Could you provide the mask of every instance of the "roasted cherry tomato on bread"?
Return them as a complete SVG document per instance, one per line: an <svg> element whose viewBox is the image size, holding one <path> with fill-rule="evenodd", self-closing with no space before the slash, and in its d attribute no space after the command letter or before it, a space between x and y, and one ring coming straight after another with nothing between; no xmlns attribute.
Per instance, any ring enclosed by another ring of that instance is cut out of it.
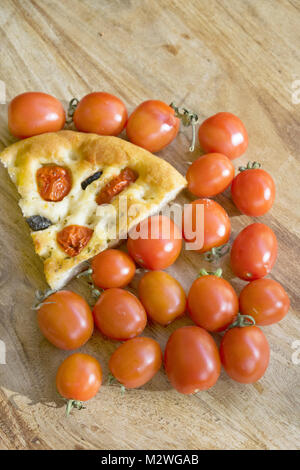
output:
<svg viewBox="0 0 300 470"><path fill-rule="evenodd" d="M70 257L76 256L83 250L90 240L93 234L93 230L88 227L84 226L76 225L69 225L64 228L59 232L57 234L57 242L65 253Z"/></svg>
<svg viewBox="0 0 300 470"><path fill-rule="evenodd" d="M109 204L112 200L117 195L128 187L131 183L135 182L138 176L135 171L128 167L127 167L121 171L120 174L115 177L109 182L104 186L97 196L96 199L97 204L101 205L102 204Z"/></svg>
<svg viewBox="0 0 300 470"><path fill-rule="evenodd" d="M107 249L94 257L91 264L92 270L92 279L95 286L105 289L116 287L124 287L130 283L134 276L136 268L135 264L130 256L122 251L114 249Z"/></svg>
<svg viewBox="0 0 300 470"><path fill-rule="evenodd" d="M60 201L70 192L72 185L72 181L71 176L67 168L55 165L45 165L37 170L36 177L37 185L39 193L42 198L47 201L56 202Z"/></svg>

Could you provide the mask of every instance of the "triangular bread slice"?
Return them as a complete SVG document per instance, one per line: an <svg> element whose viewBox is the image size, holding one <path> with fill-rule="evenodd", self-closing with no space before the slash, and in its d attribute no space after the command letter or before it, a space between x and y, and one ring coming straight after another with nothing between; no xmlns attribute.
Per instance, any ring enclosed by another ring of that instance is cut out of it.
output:
<svg viewBox="0 0 300 470"><path fill-rule="evenodd" d="M50 287L55 290L59 289L83 268L82 263L111 246L115 245L120 238L126 238L127 232L142 220L160 210L165 204L174 199L181 189L186 186L186 180L169 163L145 150L119 138L94 135L70 131L59 131L61 132L44 134L20 141L8 147L0 154L0 158L7 169L21 196L19 203L24 216L29 220L34 216L40 216L52 222L50 226L42 230L37 226L37 231L31 232L36 252L43 258L45 275ZM36 174L41 167L54 164L68 169L72 182L71 191L59 202L46 201L40 196L37 185ZM69 256L57 242L57 234L66 227L72 225L86 226L93 231L90 240L76 256ZM122 192L114 197L109 205L101 206L96 202L97 194L127 167L135 172L137 179L129 184ZM127 200L127 209L119 214L120 197ZM100 176L85 187L85 183L95 173ZM117 223L115 216L118 212Z"/></svg>

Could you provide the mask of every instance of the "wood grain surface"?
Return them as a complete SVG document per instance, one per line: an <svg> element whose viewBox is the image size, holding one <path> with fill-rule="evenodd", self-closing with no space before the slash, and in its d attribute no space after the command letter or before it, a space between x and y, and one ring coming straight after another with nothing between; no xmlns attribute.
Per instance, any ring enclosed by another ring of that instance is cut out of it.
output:
<svg viewBox="0 0 300 470"><path fill-rule="evenodd" d="M294 341L300 340L299 299L299 184L300 92L300 27L300 0L294 0L142 0L31 0L0 0L0 92L6 87L6 102L21 92L31 90L52 93L64 102L92 91L107 91L117 95L126 102L130 111L143 100L153 98L184 105L198 112L200 120L220 111L230 111L241 117L249 132L250 144L245 156L234 163L236 167L250 160L259 160L275 179L277 190L276 203L269 213L259 219L275 230L279 243L278 259L271 276L284 285L291 299L290 313L280 324L263 328L271 345L271 361L265 377L254 385L243 386L230 380L223 371L214 389L192 396L182 396L171 388L163 371L142 389L129 391L123 395L119 387L105 385L84 411L74 411L69 418L65 417L64 403L56 393L54 382L57 367L68 354L55 349L40 335L33 306L35 288L46 289L41 262L35 254L27 226L17 205L18 195L4 168L0 167L0 339L6 343L6 364L0 365L0 449L299 449L300 373ZM159 154L184 174L189 162L201 154L198 146L193 154L187 153L190 130L184 129L173 144ZM208 266L202 255L184 252L170 271L188 289L200 268ZM107 378L107 361L117 345L96 334L84 349L99 358ZM233 228L232 238L253 219L239 215L227 192L217 198L230 214ZM163 348L171 331L191 321L184 318L165 328L149 325L144 333L159 340ZM0 129L1 149L13 141L7 129L7 106L2 92L0 110ZM225 275L239 291L244 283L232 277L227 256L221 262ZM81 279L72 282L69 287L80 293L87 293L87 284ZM178 200L182 202L193 199L186 191Z"/></svg>

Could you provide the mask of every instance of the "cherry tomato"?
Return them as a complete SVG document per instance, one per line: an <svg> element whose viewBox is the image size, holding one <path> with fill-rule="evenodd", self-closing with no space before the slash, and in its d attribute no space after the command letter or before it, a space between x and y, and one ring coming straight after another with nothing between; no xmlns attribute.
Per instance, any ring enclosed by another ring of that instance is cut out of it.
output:
<svg viewBox="0 0 300 470"><path fill-rule="evenodd" d="M138 176L131 168L126 168L121 171L119 175L115 177L103 187L97 196L96 199L97 204L101 205L102 204L109 204L114 197L129 186L132 182L136 181Z"/></svg>
<svg viewBox="0 0 300 470"><path fill-rule="evenodd" d="M248 135L244 125L240 119L233 114L226 112L220 112L208 118L200 125L198 133L200 144L204 151L209 153L214 152L220 153L225 155L232 160L242 155L246 150L248 146Z"/></svg>
<svg viewBox="0 0 300 470"><path fill-rule="evenodd" d="M283 287L277 281L270 279L258 279L246 285L241 292L239 297L240 313L244 315L249 315L253 317L256 323L256 324L264 326L279 322L288 312L290 305L289 297Z"/></svg>
<svg viewBox="0 0 300 470"><path fill-rule="evenodd" d="M243 213L249 216L260 216L268 212L274 203L275 195L275 184L270 174L259 168L242 170L233 180L231 190L232 199L237 208Z"/></svg>
<svg viewBox="0 0 300 470"><path fill-rule="evenodd" d="M127 388L137 388L142 386L152 379L159 370L162 362L162 354L160 346L153 338L139 337L127 341L119 346L112 355L109 361L109 368L113 376L122 384Z"/></svg>
<svg viewBox="0 0 300 470"><path fill-rule="evenodd" d="M190 394L195 393L200 390L206 390L213 386L219 378L221 366L218 349L211 335L202 328L195 326L185 326L174 331L168 341L165 352L164 361L166 372L169 379L174 388L179 392L185 394Z"/></svg>
<svg viewBox="0 0 300 470"><path fill-rule="evenodd" d="M105 289L115 287L124 287L130 283L134 276L136 268L134 262L127 254L122 251L114 249L107 249L94 257L91 264L92 266L92 279L95 286Z"/></svg>
<svg viewBox="0 0 300 470"><path fill-rule="evenodd" d="M164 269L173 264L179 256L182 246L182 235L177 225L172 220L165 216L160 215L156 215L142 221L134 230L129 232L127 246L130 256L141 266L147 269L155 270Z"/></svg>
<svg viewBox="0 0 300 470"><path fill-rule="evenodd" d="M84 226L76 225L69 225L57 233L57 242L64 251L68 256L72 257L76 256L83 250L90 240L93 234L93 230L88 227Z"/></svg>
<svg viewBox="0 0 300 470"><path fill-rule="evenodd" d="M37 318L39 327L44 336L54 345L60 349L69 350L77 349L86 343L90 338L93 332L94 324L91 309L83 297L71 291L62 290L48 296L43 302L37 313Z"/></svg>
<svg viewBox="0 0 300 470"><path fill-rule="evenodd" d="M231 266L234 273L239 278L250 281L264 277L270 272L276 260L277 254L277 240L273 231L266 225L259 223L255 223L248 226L241 231L234 241L231 250Z"/></svg>
<svg viewBox="0 0 300 470"><path fill-rule="evenodd" d="M230 220L227 213L223 207L213 200L207 199L197 199L185 207L183 221L183 233L186 241L196 243L200 246L194 250L202 253L210 250L214 247L220 246L228 242L231 231L231 227ZM200 205L204 206L204 220L200 209Z"/></svg>
<svg viewBox="0 0 300 470"><path fill-rule="evenodd" d="M167 325L178 317L184 314L186 307L186 296L184 290L177 280L167 273L162 271L150 271L145 274L139 283L138 290L139 297L146 310L147 313L151 319L163 325Z"/></svg>
<svg viewBox="0 0 300 470"><path fill-rule="evenodd" d="M217 153L210 153L200 157L192 163L187 172L186 177L188 184L188 188L191 193L199 197L212 197L224 191L230 184L234 176L234 167L230 159L224 155Z"/></svg>
<svg viewBox="0 0 300 470"><path fill-rule="evenodd" d="M72 185L71 175L67 169L56 165L47 165L42 167L37 170L36 177L38 189L40 195L44 200L49 201L55 202L60 201L70 192Z"/></svg>
<svg viewBox="0 0 300 470"><path fill-rule="evenodd" d="M104 135L116 136L120 134L126 125L128 115L125 105L120 99L113 95L102 92L95 92L87 95L79 101L73 116L73 121L77 130L83 132L94 133Z"/></svg>
<svg viewBox="0 0 300 470"><path fill-rule="evenodd" d="M16 96L10 103L8 109L8 126L11 134L18 138L25 138L48 132L56 132L62 129L65 124L65 112L61 103L54 97L45 93L35 92L28 92Z"/></svg>
<svg viewBox="0 0 300 470"><path fill-rule="evenodd" d="M126 131L128 138L131 142L152 152L157 152L165 147L173 141L177 134L179 129L180 121L175 115L175 110L163 102L155 100L149 100L140 104L133 112L130 116L126 127Z"/></svg>
<svg viewBox="0 0 300 470"><path fill-rule="evenodd" d="M234 290L228 281L215 275L203 275L194 281L190 289L188 296L188 309L190 316L195 323L208 331L214 332L221 331L228 327L234 320L238 313L238 298Z"/></svg>
<svg viewBox="0 0 300 470"><path fill-rule="evenodd" d="M103 335L116 340L126 340L139 335L145 328L147 321L147 316L144 308L136 296L129 292L118 288L111 288L102 293L94 307L93 312L96 325Z"/></svg>
<svg viewBox="0 0 300 470"><path fill-rule="evenodd" d="M257 381L264 375L269 363L270 351L268 342L263 332L257 326L248 326L244 327L235 327L228 330L223 336L220 347L220 355L222 364L228 375L234 380L241 383L253 383Z"/></svg>

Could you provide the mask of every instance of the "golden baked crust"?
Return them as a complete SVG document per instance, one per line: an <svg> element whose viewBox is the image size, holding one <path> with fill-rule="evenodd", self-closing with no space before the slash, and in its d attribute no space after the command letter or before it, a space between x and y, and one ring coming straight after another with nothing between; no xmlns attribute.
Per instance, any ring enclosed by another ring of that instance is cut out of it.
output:
<svg viewBox="0 0 300 470"><path fill-rule="evenodd" d="M81 269L80 264L117 242L119 238L125 238L128 231L140 221L161 209L163 205L175 198L177 194L186 184L186 180L167 162L145 150L119 138L68 131L61 132L44 134L20 141L5 149L0 155L0 159L6 167L21 196L19 204L25 217L39 215L51 220L52 224L48 229L31 232L36 251L44 260L44 268L47 281L52 289L59 289ZM72 176L72 189L61 202L49 202L42 199L37 189L36 172L40 167L48 164L57 164L68 168ZM94 230L92 238L82 251L76 257L68 257L56 240L57 233L65 227L73 224L86 226ZM102 188L126 166L138 173L138 179L113 199L111 205L101 206L97 205L95 198ZM101 178L93 182L83 191L81 185L82 181L99 170L103 171ZM122 210L117 219L117 227L115 223L115 213L118 209L120 200L125 203L125 195L127 199L127 210Z"/></svg>

